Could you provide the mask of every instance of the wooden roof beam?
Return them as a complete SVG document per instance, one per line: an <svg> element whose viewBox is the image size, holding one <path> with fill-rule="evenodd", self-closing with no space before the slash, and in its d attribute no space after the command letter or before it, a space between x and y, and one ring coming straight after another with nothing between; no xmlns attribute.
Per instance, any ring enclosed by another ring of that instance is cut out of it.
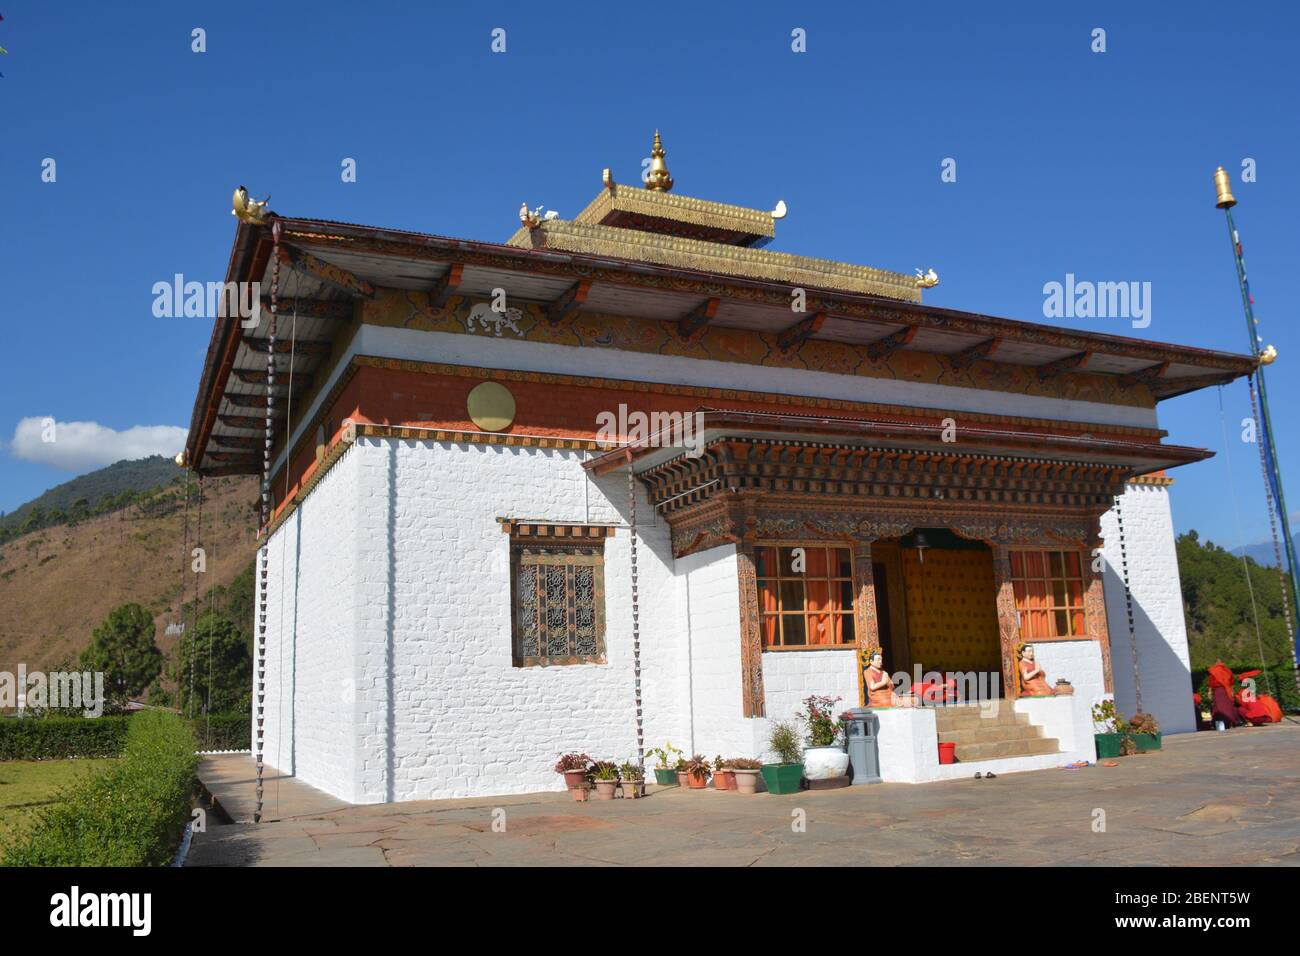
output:
<svg viewBox="0 0 1300 956"><path fill-rule="evenodd" d="M1082 351L1036 367L1037 375L1042 382L1056 377L1066 372L1073 371L1084 368L1092 355L1092 351Z"/></svg>
<svg viewBox="0 0 1300 956"><path fill-rule="evenodd" d="M451 264L447 272L438 280L429 294L430 298L430 308L434 310L441 308L449 297L457 292L461 284L463 277L464 263L457 262Z"/></svg>
<svg viewBox="0 0 1300 956"><path fill-rule="evenodd" d="M206 451L203 459L234 467L242 467L255 466L259 464L259 458L243 455L231 452Z"/></svg>
<svg viewBox="0 0 1300 956"><path fill-rule="evenodd" d="M266 408L266 394L257 394L243 395L223 393L222 397L231 405L240 408L262 409ZM301 397L300 391L295 388L294 393L295 397ZM276 396L282 398L284 396Z"/></svg>
<svg viewBox="0 0 1300 956"><path fill-rule="evenodd" d="M822 328L827 314L823 311L819 311L790 326L780 333L777 344L781 351L788 352L795 350L805 341Z"/></svg>
<svg viewBox="0 0 1300 956"><path fill-rule="evenodd" d="M689 338L697 331L709 323L715 316L721 300L715 296L708 299L678 321L678 333L681 338L685 339Z"/></svg>
<svg viewBox="0 0 1300 956"><path fill-rule="evenodd" d="M556 326L567 317L579 310L588 297L592 284L590 280L583 279L576 283L568 289L557 299L548 305L545 313L547 320L552 326Z"/></svg>
<svg viewBox="0 0 1300 956"><path fill-rule="evenodd" d="M909 325L888 335L881 339L871 343L867 347L868 355L872 360L879 361L887 359L895 352L907 345L914 339L918 329L917 325Z"/></svg>
<svg viewBox="0 0 1300 956"><path fill-rule="evenodd" d="M216 420L225 427L265 432L265 415L260 416L250 416L219 414ZM274 417L282 417L284 413L277 405L273 410Z"/></svg>
<svg viewBox="0 0 1300 956"><path fill-rule="evenodd" d="M232 369L232 376L241 382L247 384L266 385L268 374L265 369ZM300 388L309 388L313 380L312 374L294 371L292 378L296 391ZM277 370L276 381L276 388L286 388L291 374L286 370Z"/></svg>
<svg viewBox="0 0 1300 956"><path fill-rule="evenodd" d="M1003 340L997 337L988 339L962 351L950 355L949 359L954 369L963 370L970 368L976 361L988 358L994 354Z"/></svg>
<svg viewBox="0 0 1300 956"><path fill-rule="evenodd" d="M275 343L275 353L287 355L291 352L305 357L328 355L332 349L332 342L325 340L301 340L294 341L289 338L276 338ZM254 352L265 354L271 352L270 339L246 337L242 340L244 345Z"/></svg>
<svg viewBox="0 0 1300 956"><path fill-rule="evenodd" d="M370 283L347 270L331 264L304 251L281 245L279 250L283 261L297 271L305 274L333 288L357 297L373 298L376 290Z"/></svg>
<svg viewBox="0 0 1300 956"><path fill-rule="evenodd" d="M292 317L296 313L298 317L342 321L350 321L353 317L353 307L352 302L315 299L280 298L279 302L280 308L275 314L279 316ZM272 312L272 303L270 297L262 297L261 308L268 312Z"/></svg>
<svg viewBox="0 0 1300 956"><path fill-rule="evenodd" d="M1130 386L1140 384L1153 385L1166 374L1171 362L1163 362L1120 376L1121 385Z"/></svg>

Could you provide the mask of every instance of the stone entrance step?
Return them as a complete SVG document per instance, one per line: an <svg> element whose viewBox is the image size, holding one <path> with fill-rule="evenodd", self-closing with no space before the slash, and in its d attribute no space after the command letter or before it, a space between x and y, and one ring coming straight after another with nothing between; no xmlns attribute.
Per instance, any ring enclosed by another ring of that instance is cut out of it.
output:
<svg viewBox="0 0 1300 956"><path fill-rule="evenodd" d="M1004 740L973 744L958 744L953 751L957 760L964 763L1005 758L1060 753L1059 741L1052 738L1037 737L1017 740Z"/></svg>
<svg viewBox="0 0 1300 956"><path fill-rule="evenodd" d="M1016 712L1009 702L999 702L998 706L985 709L973 705L936 708L936 728L939 743L955 743L954 754L958 762L970 762L1060 753L1059 740L1043 737L1041 728L1031 723L1027 715Z"/></svg>

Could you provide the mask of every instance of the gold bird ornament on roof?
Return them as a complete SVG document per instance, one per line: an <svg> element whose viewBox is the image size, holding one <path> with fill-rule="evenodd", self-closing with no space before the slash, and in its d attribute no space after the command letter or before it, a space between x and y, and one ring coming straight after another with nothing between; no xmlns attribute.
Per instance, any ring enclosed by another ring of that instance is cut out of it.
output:
<svg viewBox="0 0 1300 956"><path fill-rule="evenodd" d="M1260 365L1270 365L1276 360L1278 353L1275 347L1270 344L1259 352L1258 358Z"/></svg>
<svg viewBox="0 0 1300 956"><path fill-rule="evenodd" d="M253 199L244 186L240 185L235 190L232 199L232 212L240 221L254 224L258 224L264 221L266 213L266 207L271 197L268 195L265 200L258 201Z"/></svg>
<svg viewBox="0 0 1300 956"><path fill-rule="evenodd" d="M939 284L939 278L936 272L931 268L925 274L919 269L915 269L916 275L915 283L918 288L926 289L934 287Z"/></svg>

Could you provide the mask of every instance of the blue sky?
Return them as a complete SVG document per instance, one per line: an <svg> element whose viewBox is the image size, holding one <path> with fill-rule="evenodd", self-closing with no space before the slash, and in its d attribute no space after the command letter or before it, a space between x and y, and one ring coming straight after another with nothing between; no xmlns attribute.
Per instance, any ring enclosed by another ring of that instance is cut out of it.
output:
<svg viewBox="0 0 1300 956"><path fill-rule="evenodd" d="M206 321L153 317L151 285L178 272L201 281L223 277L234 232L229 193L241 182L281 212L501 241L515 229L521 200L572 215L598 191L602 166L632 181L658 126L679 193L766 208L783 198L791 209L772 248L906 271L934 267L943 279L927 303L1041 322L1044 283L1065 278L1152 282L1152 325L1135 333L1124 319L1064 319L1059 324L1238 352L1248 346L1223 217L1213 204L1212 170L1221 163L1231 172L1263 337L1282 353L1269 381L1284 473L1300 506L1300 442L1290 418L1300 396L1300 338L1284 297L1296 270L1300 128L1292 45L1300 20L1293 4L1250 4L1245 15L1218 4L653 4L394 4L376 3L0 3L0 108L3 118L0 307L6 337L0 391L0 510L8 510L75 473L24 459L14 431L25 417L91 422L112 430L187 425L208 337ZM1232 469L1225 458L1215 389L1161 404L1171 441L1219 450L1216 459L1175 471L1174 522L1230 546L1268 536L1256 448L1238 440L1248 408L1244 382L1223 390ZM88 431L86 460L150 434ZM358 182L341 182L342 158L357 159ZM1256 160L1258 182L1241 183L1241 161ZM957 160L957 182L940 182L943 159ZM206 29L207 53L191 52L193 28ZM792 29L806 30L807 53L791 52ZM490 52L495 27L506 29L506 54ZM57 182L40 181L44 158L57 160ZM1095 27L1106 29L1106 53L1090 51Z"/></svg>

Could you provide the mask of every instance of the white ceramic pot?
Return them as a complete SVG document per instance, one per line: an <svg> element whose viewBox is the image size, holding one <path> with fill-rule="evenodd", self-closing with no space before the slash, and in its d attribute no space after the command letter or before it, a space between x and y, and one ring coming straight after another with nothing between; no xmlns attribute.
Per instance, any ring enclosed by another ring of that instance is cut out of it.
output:
<svg viewBox="0 0 1300 956"><path fill-rule="evenodd" d="M846 775L849 763L849 756L845 750L837 746L828 747L810 747L804 751L804 778L811 780L822 780Z"/></svg>

